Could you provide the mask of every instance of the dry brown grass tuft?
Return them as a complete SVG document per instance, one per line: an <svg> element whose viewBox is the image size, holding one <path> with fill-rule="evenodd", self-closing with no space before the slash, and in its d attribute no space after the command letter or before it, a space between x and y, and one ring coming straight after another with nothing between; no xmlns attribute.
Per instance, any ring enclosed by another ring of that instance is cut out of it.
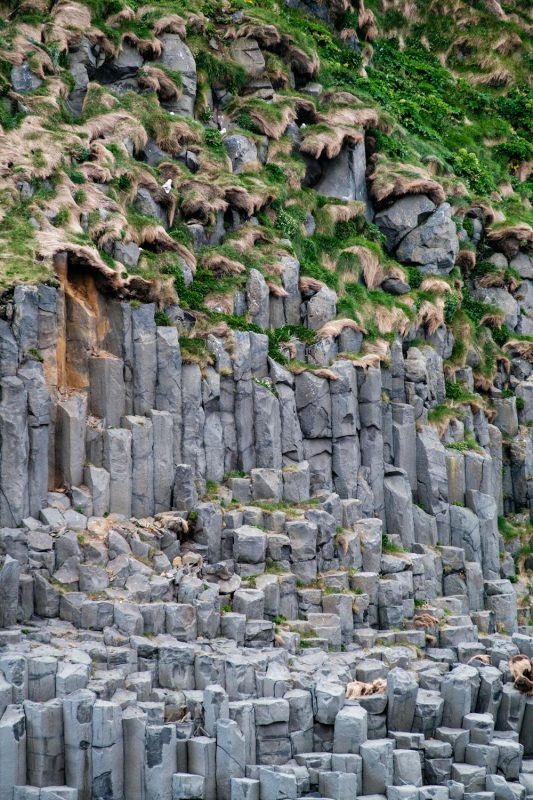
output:
<svg viewBox="0 0 533 800"><path fill-rule="evenodd" d="M525 694L533 695L533 662L526 654L513 655L509 660L509 668L514 681L514 687Z"/></svg>
<svg viewBox="0 0 533 800"><path fill-rule="evenodd" d="M226 200L229 205L245 214L248 217L255 215L273 198L273 194L265 191L263 187L254 192L237 185L225 187L224 194Z"/></svg>
<svg viewBox="0 0 533 800"><path fill-rule="evenodd" d="M228 275L235 275L242 274L246 271L246 267L241 263L219 253L214 252L208 254L202 258L203 265L214 272L217 276Z"/></svg>
<svg viewBox="0 0 533 800"><path fill-rule="evenodd" d="M333 159L341 152L342 148L345 144L355 145L363 141L363 133L352 128L339 126L340 127L330 127L326 130L322 130L316 131L311 128L304 130L300 147L300 151L314 159L317 159L324 155L329 159Z"/></svg>
<svg viewBox="0 0 533 800"><path fill-rule="evenodd" d="M376 203L381 204L411 194L426 194L437 206L445 200L445 192L441 185L430 178L423 169L409 164L402 164L397 162L391 163L382 157L378 157L374 172L369 178L371 185L371 195Z"/></svg>
<svg viewBox="0 0 533 800"><path fill-rule="evenodd" d="M171 100L178 98L181 93L181 88L174 83L163 70L152 66L145 66L138 74L137 78L138 82L141 87L150 89L158 94L159 98L164 101Z"/></svg>
<svg viewBox="0 0 533 800"><path fill-rule="evenodd" d="M45 31L45 40L47 43L54 42L61 52L67 52L70 46L80 39L91 26L91 14L89 8L84 4L67 0L62 0L53 6L52 15L52 23Z"/></svg>
<svg viewBox="0 0 533 800"><path fill-rule="evenodd" d="M279 107L280 115L279 119L276 119L264 112L259 108L253 108L249 109L250 116L257 128L265 135L276 140L282 136L290 123L294 122L296 118L296 112L290 105L286 104Z"/></svg>
<svg viewBox="0 0 533 800"><path fill-rule="evenodd" d="M269 289L270 294L275 297L282 298L288 296L288 292L280 284L270 280L267 280L266 283Z"/></svg>
<svg viewBox="0 0 533 800"><path fill-rule="evenodd" d="M513 258L520 250L526 246L533 247L533 229L529 224L524 222L498 228L489 232L487 238L488 243L495 249L503 253L509 259Z"/></svg>
<svg viewBox="0 0 533 800"><path fill-rule="evenodd" d="M233 293L229 294L214 294L207 296L204 302L206 307L213 311L216 311L230 315L234 313L234 298Z"/></svg>
<svg viewBox="0 0 533 800"><path fill-rule="evenodd" d="M378 36L379 32L373 12L370 10L364 8L364 0L359 0L358 23L358 32L360 39L367 42L371 42Z"/></svg>
<svg viewBox="0 0 533 800"><path fill-rule="evenodd" d="M460 269L467 273L471 271L475 267L476 263L476 255L475 251L462 249L459 252L456 259L456 265L460 267Z"/></svg>
<svg viewBox="0 0 533 800"><path fill-rule="evenodd" d="M21 0L21 2L18 2L16 11L20 14L25 13L36 11L40 13L44 13L48 12L49 7L49 3L45 0Z"/></svg>
<svg viewBox="0 0 533 800"><path fill-rule="evenodd" d="M329 5L332 12L336 15L341 15L345 13L353 10L351 4L350 0L330 0Z"/></svg>
<svg viewBox="0 0 533 800"><path fill-rule="evenodd" d="M498 327L502 326L505 320L505 314L501 313L494 312L494 313L485 314L481 319L481 323L488 326L494 327Z"/></svg>
<svg viewBox="0 0 533 800"><path fill-rule="evenodd" d="M228 244L241 255L252 249L258 241L268 241L266 234L264 231L256 226L246 225L239 229L238 235L230 238L226 237L226 243Z"/></svg>
<svg viewBox="0 0 533 800"><path fill-rule="evenodd" d="M474 372L474 385L476 390L484 392L488 392L492 389L493 385L493 376L486 376L476 372Z"/></svg>
<svg viewBox="0 0 533 800"><path fill-rule="evenodd" d="M437 293L453 292L452 288L449 283L442 279L434 277L428 277L423 280L420 286L420 291L427 292L439 292Z"/></svg>
<svg viewBox="0 0 533 800"><path fill-rule="evenodd" d="M506 15L501 6L498 0L484 0L487 10L492 14L496 16L501 19L506 19Z"/></svg>
<svg viewBox="0 0 533 800"><path fill-rule="evenodd" d="M367 369L372 368L380 367L382 362L384 359L377 353L367 353L353 361L354 365L361 368L366 371Z"/></svg>
<svg viewBox="0 0 533 800"><path fill-rule="evenodd" d="M380 122L380 118L376 109L365 107L356 107L345 105L336 105L329 108L326 114L318 114L318 121L323 122L332 126L355 126L370 127L377 128Z"/></svg>
<svg viewBox="0 0 533 800"><path fill-rule="evenodd" d="M500 55L507 56L522 47L522 40L516 32L505 32L496 43L492 45L492 49Z"/></svg>
<svg viewBox="0 0 533 800"><path fill-rule="evenodd" d="M491 272L481 277L477 282L478 285L485 288L496 287L500 288L506 286L506 283L504 274L500 272Z"/></svg>
<svg viewBox="0 0 533 800"><path fill-rule="evenodd" d="M85 34L87 38L93 46L97 46L99 50L109 58L114 58L118 55L119 49L115 42L111 40L107 35L97 28L90 28Z"/></svg>
<svg viewBox="0 0 533 800"><path fill-rule="evenodd" d="M513 82L513 76L512 72L503 66L494 67L489 73L479 73L470 76L470 80L473 84L485 86L489 86L493 88L500 88L508 86Z"/></svg>
<svg viewBox="0 0 533 800"><path fill-rule="evenodd" d="M533 362L533 342L522 340L511 339L503 345L502 349L506 352L514 353L516 355L528 361Z"/></svg>
<svg viewBox="0 0 533 800"><path fill-rule="evenodd" d="M359 245L355 245L345 249L342 252L352 253L357 257L360 263L365 284L369 290L375 290L384 280L385 274L379 262L379 258L374 252L363 246Z"/></svg>
<svg viewBox="0 0 533 800"><path fill-rule="evenodd" d="M123 110L118 110L89 119L83 124L82 128L86 133L90 143L97 139L104 139L111 142L121 142L126 136L130 138L133 144L134 149L138 152L146 145L148 138L146 131L137 118L128 112Z"/></svg>
<svg viewBox="0 0 533 800"><path fill-rule="evenodd" d="M314 294L318 292L325 287L325 284L317 279L307 276L300 276L299 281L299 288L301 293L305 295L310 295Z"/></svg>
<svg viewBox="0 0 533 800"><path fill-rule="evenodd" d="M312 371L315 376L325 379L335 381L339 380L339 375L331 369L325 368L321 368L317 369L313 369Z"/></svg>
<svg viewBox="0 0 533 800"><path fill-rule="evenodd" d="M182 151L185 145L199 142L199 134L185 119L168 121L168 119L155 119L153 124L154 130L154 138L157 144L171 155L175 156Z"/></svg>
<svg viewBox="0 0 533 800"><path fill-rule="evenodd" d="M65 231L51 226L47 229L41 230L39 234L37 251L40 256L50 261L61 252L67 253L76 261L102 274L113 288L118 289L121 284L119 271L114 270L105 263L96 249L87 245L79 245L65 240Z"/></svg>
<svg viewBox="0 0 533 800"><path fill-rule="evenodd" d="M18 129L3 133L0 127L0 188L14 187L16 182L23 176L28 180L35 178L47 178L62 166L64 155L65 145L81 145L82 139L73 132L58 136L54 131L50 131L43 120L38 116L30 114L22 122ZM17 172L13 172L13 167L17 167Z"/></svg>
<svg viewBox="0 0 533 800"><path fill-rule="evenodd" d="M168 14L158 19L154 22L153 29L154 34L157 38L163 33L171 33L179 35L183 39L185 39L187 34L185 20L176 14Z"/></svg>
<svg viewBox="0 0 533 800"><path fill-rule="evenodd" d="M281 35L278 29L273 25L252 21L248 21L236 28L228 28L225 34L225 38L252 38L257 40L264 49L271 49L281 44Z"/></svg>
<svg viewBox="0 0 533 800"><path fill-rule="evenodd" d="M362 349L364 354L374 354L379 355L382 360L388 359L390 356L390 347L387 341L382 339L377 339L372 341L364 340Z"/></svg>
<svg viewBox="0 0 533 800"><path fill-rule="evenodd" d="M348 222L364 212L364 204L359 201L349 201L344 204L335 204L329 203L323 206L321 210L327 222L327 227L332 228L338 222Z"/></svg>
<svg viewBox="0 0 533 800"><path fill-rule="evenodd" d="M365 332L363 327L353 319L343 318L344 319L333 320L327 323L316 333L319 338L332 337L338 337L346 327L358 332Z"/></svg>
<svg viewBox="0 0 533 800"><path fill-rule="evenodd" d="M202 222L209 223L213 222L216 214L227 210L228 204L224 197L224 192L222 188L214 184L209 184L194 180L184 182L179 189L182 195L181 210L184 216L189 219L197 219Z"/></svg>
<svg viewBox="0 0 533 800"><path fill-rule="evenodd" d="M0 58L13 65L20 65L26 61L29 56L31 56L32 62L32 71L43 80L45 79L45 73L53 74L54 70L54 65L51 58L45 50L40 48L36 48L32 41L41 41L43 33L43 25L30 25L26 23L19 23L17 27L16 33L11 47L7 45L0 47Z"/></svg>
<svg viewBox="0 0 533 800"><path fill-rule="evenodd" d="M134 21L136 17L135 12L130 6L124 6L120 11L112 15L106 19L106 24L111 27L116 27L121 25L121 23Z"/></svg>
<svg viewBox="0 0 533 800"><path fill-rule="evenodd" d="M379 305L375 305L372 310L372 317L380 334L385 335L396 332L402 335L406 334L410 326L410 320L403 310L396 306L390 307Z"/></svg>
<svg viewBox="0 0 533 800"><path fill-rule="evenodd" d="M424 613L419 613L415 616L414 621L415 626L420 627L426 628L430 628L438 625L439 620L434 616L427 612L422 612Z"/></svg>
<svg viewBox="0 0 533 800"><path fill-rule="evenodd" d="M387 681L384 679L377 679L370 683L366 683L361 681L353 681L347 684L346 689L346 698L351 700L375 694L384 694L387 689Z"/></svg>
<svg viewBox="0 0 533 800"><path fill-rule="evenodd" d="M397 11L404 17L407 22L414 23L419 19L418 9L415 0L381 0L381 9L383 13L391 9Z"/></svg>
<svg viewBox="0 0 533 800"><path fill-rule="evenodd" d="M433 302L425 300L422 303L416 317L416 324L418 328L425 327L427 333L431 336L440 326L444 324L444 299L440 297Z"/></svg>
<svg viewBox="0 0 533 800"><path fill-rule="evenodd" d="M86 180L97 183L106 184L112 180L113 176L112 171L108 168L96 163L88 162L79 166L79 171L85 176Z"/></svg>
<svg viewBox="0 0 533 800"><path fill-rule="evenodd" d="M123 34L121 44L121 49L124 43L129 45L138 50L143 57L150 60L158 59L162 55L163 49L163 44L157 38L146 38L140 37L132 31L128 31Z"/></svg>

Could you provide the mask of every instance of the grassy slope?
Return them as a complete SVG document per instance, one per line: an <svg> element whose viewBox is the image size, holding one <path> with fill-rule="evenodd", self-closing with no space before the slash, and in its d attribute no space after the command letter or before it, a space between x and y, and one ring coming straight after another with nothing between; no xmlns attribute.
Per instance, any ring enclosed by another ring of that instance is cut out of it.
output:
<svg viewBox="0 0 533 800"><path fill-rule="evenodd" d="M523 163L532 159L531 130L533 95L527 79L533 61L526 2L504 3L505 21L487 12L485 3L442 0L438 3L375 0L366 4L374 11L379 35L359 53L342 42L346 32L359 25L357 12L346 12L331 26L270 0L221 2L163 2L141 19L109 20L125 6L120 0L90 0L92 23L115 48L127 32L152 41L154 22L165 13L201 12L207 18L201 26L188 17L188 41L199 67L198 120L207 125L211 118L204 100L208 87L219 85L234 91L236 98L230 106L234 128L258 137L267 125L276 126L301 93L288 86L287 47L267 56L267 66L279 96L272 106L241 96L247 76L231 59L225 34L235 26L231 15L240 10L256 25L275 25L310 62L318 55L321 69L312 77L327 90L348 91L359 98L363 107L376 109L380 121L367 132L374 141L381 173L426 170L443 187L467 233L471 222L464 217L470 207L484 202L500 213L500 223L533 222L531 207L533 183L523 179ZM248 322L212 312L208 300L245 284L247 271L257 267L274 285L280 281L271 265L282 252L293 252L300 258L303 273L323 281L340 291L339 314L354 317L366 329L367 339L392 338L416 318L425 302L444 315L446 322L477 341L482 358L480 370L492 376L499 347L508 337L500 326L496 344L482 322L491 309L465 300L459 269L448 279L449 291L424 290L417 269L403 270L413 290L400 300L361 280L361 259L348 250L360 246L376 256L385 271L397 266L383 254L380 232L360 215L336 224L332 203L299 185L305 169L300 158L291 154L289 137L281 136L267 166L235 177L229 173L218 131L168 115L159 106L156 95L125 95L112 99L112 112L126 112L163 146L176 140L175 125L181 125L177 150L187 142L201 157L200 190L183 167L174 177L177 212L169 237L160 246L148 248L136 273L147 279L173 277L181 302L212 323L224 320L235 328ZM54 234L74 244L96 247L103 264L116 268L103 247L110 225L103 232L86 167L98 160L109 172L107 196L114 204L115 231L145 244L151 222L131 208L135 187L150 177L161 186L161 170L147 168L126 154L117 131L104 135L105 157L96 158L87 133L91 121L104 120L110 109L110 96L96 86L90 90L82 117L74 120L57 90L58 79L66 91L71 84L66 58L48 31L54 15L16 4L18 11L0 21L0 121L7 136L23 129L29 118L9 100L10 55L20 46L16 38L23 24L42 32L44 44L28 47L29 62L35 69L44 58L46 81L27 101L31 112L39 118L56 154L35 147L35 133L23 133L32 156L11 169L37 189L32 197L21 201L8 175L1 182L3 219L0 223L0 288L8 289L16 280L34 281L50 275L49 261L36 259L40 236L28 222L48 212ZM185 288L172 243L191 248L190 234L183 220L187 202L195 203L211 222L216 204L233 188L255 203L263 240L243 251L229 238L222 246L200 250L195 281ZM324 102L317 104L325 134L336 109ZM310 211L318 222L314 236L305 236L302 224ZM278 344L293 332L287 330L271 334L273 352L279 356ZM216 187L217 198L205 201L206 186ZM242 265L242 270L220 267L221 259ZM81 230L79 220L82 210L90 222L88 230ZM458 364L465 356L460 346L453 357ZM219 44L218 54L207 45L213 37ZM379 308L384 324L376 324L375 308ZM478 263L488 255L481 250Z"/></svg>

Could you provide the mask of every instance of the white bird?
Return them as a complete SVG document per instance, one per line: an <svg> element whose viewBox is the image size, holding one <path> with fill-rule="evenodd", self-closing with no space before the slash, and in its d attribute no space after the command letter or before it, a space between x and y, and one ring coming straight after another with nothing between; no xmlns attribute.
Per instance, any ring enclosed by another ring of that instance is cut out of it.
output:
<svg viewBox="0 0 533 800"><path fill-rule="evenodd" d="M168 194L171 192L172 186L172 179L168 179L164 184L163 187L162 187L166 194Z"/></svg>

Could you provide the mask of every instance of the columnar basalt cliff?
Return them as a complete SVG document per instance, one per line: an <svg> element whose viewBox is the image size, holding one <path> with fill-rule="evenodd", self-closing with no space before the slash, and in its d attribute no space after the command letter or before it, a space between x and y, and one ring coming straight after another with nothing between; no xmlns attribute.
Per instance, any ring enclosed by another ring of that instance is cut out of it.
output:
<svg viewBox="0 0 533 800"><path fill-rule="evenodd" d="M531 23L526 2L423 2L327 0L161 2L151 6L114 0L26 0L0 9L0 800L355 800L533 800L533 236L531 206Z"/></svg>

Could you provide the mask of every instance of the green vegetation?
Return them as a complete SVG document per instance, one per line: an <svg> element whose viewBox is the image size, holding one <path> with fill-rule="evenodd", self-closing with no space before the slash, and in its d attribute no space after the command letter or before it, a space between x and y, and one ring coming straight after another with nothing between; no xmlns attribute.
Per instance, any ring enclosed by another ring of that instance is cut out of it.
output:
<svg viewBox="0 0 533 800"><path fill-rule="evenodd" d="M530 81L533 47L526 0L502 4L503 16L494 15L486 3L444 0L438 10L418 0L406 14L396 5L367 0L370 19L362 29L357 8L347 3L343 12L326 3L326 21L270 0L174 0L164 0L151 8L131 3L132 12L111 18L126 7L125 0L82 0L92 13L91 27L100 32L102 52L117 50L128 35L148 57L140 77L148 80L158 46L156 24L169 14L180 14L199 77L194 119L167 111L157 81L141 92L114 93L112 86L91 81L80 116L74 116L66 98L74 86L67 55L50 35L56 11L32 9L12 1L9 14L0 23L0 126L7 145L18 147L3 174L0 223L0 291L16 283L52 279L51 253L64 242L89 249L99 265L121 270L110 254L113 240L136 241L142 248L139 264L125 273L164 285L165 300L172 290L196 324L180 330L183 359L204 369L214 361L204 342L210 332L230 329L267 333L270 356L296 370L302 367L291 358L293 339L310 346L318 341L316 333L298 324L264 331L248 316L235 314L234 294L245 291L251 270L261 272L273 296L284 297L283 259L297 257L302 277L324 284L338 292L337 317L356 320L367 345L390 343L408 331L424 341L429 327L450 326L455 342L449 366L463 366L474 351L476 391L487 392L512 340L533 341L509 329L498 306L478 300L477 284L517 290L522 278L513 268L493 265L488 238L474 246L475 208L497 218L492 227L532 222L532 182L523 166L533 159L530 131L533 97ZM401 266L387 254L383 233L365 219L362 206L318 194L302 144L318 141L316 159L325 163L324 147L342 130L357 138L364 127L372 165L370 185L378 193L387 182L427 179L454 207L454 219L463 236L459 264L448 277L430 276L414 266ZM11 98L10 76L20 23L43 25L43 34L26 53L30 68L45 78L22 106ZM272 102L250 91L250 77L235 55L235 32L241 21L255 30L274 89ZM480 404L480 396L451 380L446 383L446 402L429 410L429 421L438 427L463 414L457 404ZM239 173L230 169L224 143L226 135L244 132L258 149L258 158ZM162 210L155 218L136 209L136 194L139 186L147 187ZM160 165L150 166L141 151L148 136L167 154ZM182 75L157 62L158 81L183 89ZM223 97L224 130L219 131L209 97ZM403 296L383 290L389 274L411 289ZM300 90L308 82L319 82L324 90L319 97ZM301 148L293 148L293 120L300 127ZM193 172L181 157L188 149L197 158ZM158 325L173 324L163 310L154 315ZM167 198L159 190L171 174L173 185ZM223 220L227 233L221 241L216 230ZM470 449L468 439L451 447Z"/></svg>
<svg viewBox="0 0 533 800"><path fill-rule="evenodd" d="M520 527L512 523L512 521L505 517L498 517L498 528L500 533L503 537L506 542L510 542L516 539L521 537L522 531Z"/></svg>
<svg viewBox="0 0 533 800"><path fill-rule="evenodd" d="M405 553L405 549L401 546L394 543L387 534L382 534L382 551L387 554L391 555Z"/></svg>
<svg viewBox="0 0 533 800"><path fill-rule="evenodd" d="M479 445L471 434L467 434L462 441L448 443L446 446L449 449L456 450L460 452L469 452L467 451L481 452L481 449Z"/></svg>

